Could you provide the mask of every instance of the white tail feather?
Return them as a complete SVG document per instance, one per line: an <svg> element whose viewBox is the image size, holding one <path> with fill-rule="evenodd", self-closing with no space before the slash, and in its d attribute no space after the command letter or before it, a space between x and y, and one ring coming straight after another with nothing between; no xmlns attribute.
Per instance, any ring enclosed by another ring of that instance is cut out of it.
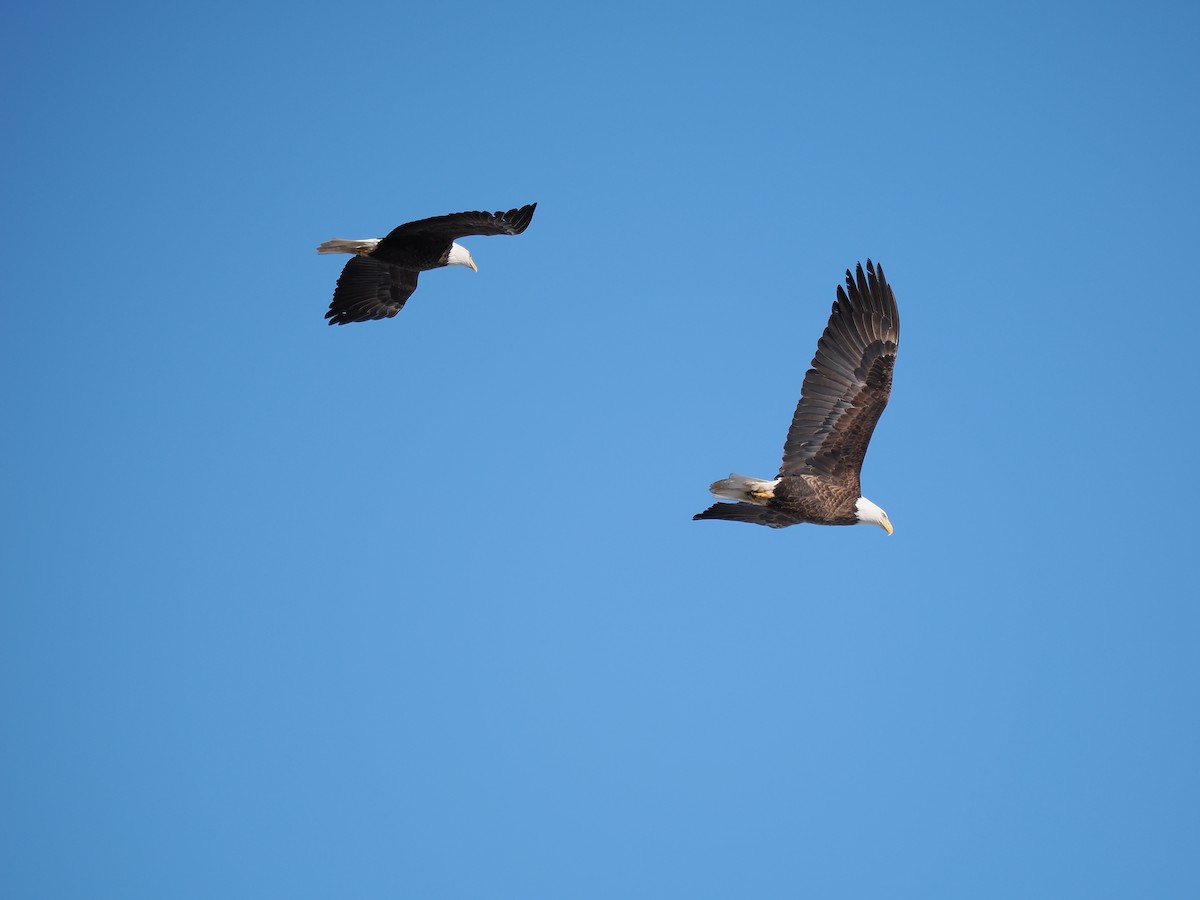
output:
<svg viewBox="0 0 1200 900"><path fill-rule="evenodd" d="M723 499L763 504L773 497L774 488L778 485L779 480L765 480L742 475L732 472L729 477L715 482L710 485L710 492L719 498Z"/></svg>
<svg viewBox="0 0 1200 900"><path fill-rule="evenodd" d="M358 255L369 255L379 243L381 239L363 239L359 240L337 239L332 239L319 245L316 253L326 254L344 253Z"/></svg>

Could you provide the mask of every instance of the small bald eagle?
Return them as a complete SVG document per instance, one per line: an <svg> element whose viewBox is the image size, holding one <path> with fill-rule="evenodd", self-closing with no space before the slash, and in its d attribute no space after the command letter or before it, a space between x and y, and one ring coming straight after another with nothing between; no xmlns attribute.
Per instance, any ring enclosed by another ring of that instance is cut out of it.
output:
<svg viewBox="0 0 1200 900"><path fill-rule="evenodd" d="M522 233L530 224L536 207L536 203L504 212L463 212L410 222L396 228L383 238L355 240L333 239L323 243L316 249L319 254L345 253L354 254L339 278L330 307L325 316L331 326L394 317L415 290L420 272L449 265L466 266L477 272L477 267L468 250L455 241L459 238L471 235L514 235Z"/></svg>
<svg viewBox="0 0 1200 900"><path fill-rule="evenodd" d="M846 290L839 286L828 324L818 343L817 352L803 382L800 398L785 443L782 464L774 481L734 474L711 485L709 490L719 498L737 502L715 504L692 518L740 521L780 528L801 523L832 525L873 524L892 534L893 528L884 510L861 495L860 470L873 430L889 399L899 334L898 312L892 289L885 280L883 270L868 260L866 276L860 263L855 278L846 270Z"/></svg>

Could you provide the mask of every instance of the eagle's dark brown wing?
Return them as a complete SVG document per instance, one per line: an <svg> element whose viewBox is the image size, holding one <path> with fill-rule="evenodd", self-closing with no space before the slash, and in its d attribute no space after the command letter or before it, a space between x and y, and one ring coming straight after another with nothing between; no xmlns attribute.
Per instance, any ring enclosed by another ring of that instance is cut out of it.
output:
<svg viewBox="0 0 1200 900"><path fill-rule="evenodd" d="M898 313L893 292L885 280L883 270L868 260L866 275L859 264L854 278L846 272L846 290L839 286L828 325L818 343L817 352L803 382L801 397L787 436L779 477L809 473L857 479L873 430L889 398L899 333Z"/></svg>
<svg viewBox="0 0 1200 900"><path fill-rule="evenodd" d="M802 521L779 510L768 506L744 502L736 502L730 503L720 502L712 505L705 510L693 516L693 520L704 520L708 519L747 522L775 528L787 527Z"/></svg>
<svg viewBox="0 0 1200 900"><path fill-rule="evenodd" d="M402 269L365 257L355 256L347 262L338 281L330 307L325 316L331 326L394 317L416 289L419 272L412 270Z"/></svg>
<svg viewBox="0 0 1200 900"><path fill-rule="evenodd" d="M419 220L401 225L388 234L384 241L404 237L444 238L448 241L471 235L514 235L522 233L530 225L537 203L504 212L491 213L482 211L463 212Z"/></svg>

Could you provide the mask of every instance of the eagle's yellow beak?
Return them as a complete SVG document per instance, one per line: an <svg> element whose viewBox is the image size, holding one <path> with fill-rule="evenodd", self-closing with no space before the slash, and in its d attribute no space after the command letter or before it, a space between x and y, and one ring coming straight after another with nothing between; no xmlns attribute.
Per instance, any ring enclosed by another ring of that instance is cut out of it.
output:
<svg viewBox="0 0 1200 900"><path fill-rule="evenodd" d="M893 534L893 527L890 521L885 520L883 523L883 527L889 536Z"/></svg>
<svg viewBox="0 0 1200 900"><path fill-rule="evenodd" d="M469 259L468 264L471 269L477 273L478 269L473 259Z"/></svg>

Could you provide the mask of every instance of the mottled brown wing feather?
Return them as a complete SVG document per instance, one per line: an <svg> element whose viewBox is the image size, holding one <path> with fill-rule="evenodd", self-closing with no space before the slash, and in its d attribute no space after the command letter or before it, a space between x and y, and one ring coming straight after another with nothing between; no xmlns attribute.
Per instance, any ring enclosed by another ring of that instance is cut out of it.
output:
<svg viewBox="0 0 1200 900"><path fill-rule="evenodd" d="M394 267L367 257L355 256L347 262L338 281L330 307L325 316L331 326L394 317L417 287L418 272Z"/></svg>
<svg viewBox="0 0 1200 900"><path fill-rule="evenodd" d="M876 423L888 402L899 335L899 317L893 293L881 269L868 260L866 275L859 263L855 277L846 272L846 290L839 286L828 325L818 343L817 352L803 382L801 397L787 436L779 477L809 473L857 478Z"/></svg>
<svg viewBox="0 0 1200 900"><path fill-rule="evenodd" d="M522 233L530 225L537 203L503 212L492 213L481 211L463 212L419 220L401 225L388 234L385 240L401 237L412 237L417 236L442 238L453 241L461 237L472 235L514 235Z"/></svg>

